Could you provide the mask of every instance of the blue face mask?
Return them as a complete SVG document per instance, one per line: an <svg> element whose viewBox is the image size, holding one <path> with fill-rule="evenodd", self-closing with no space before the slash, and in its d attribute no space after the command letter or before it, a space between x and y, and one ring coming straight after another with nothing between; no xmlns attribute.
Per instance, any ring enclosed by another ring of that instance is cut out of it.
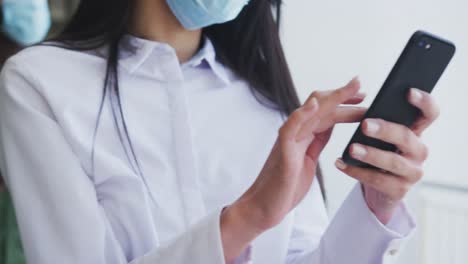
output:
<svg viewBox="0 0 468 264"><path fill-rule="evenodd" d="M23 46L31 45L40 42L46 37L51 25L51 18L47 0L4 0L1 6L3 20L1 23L1 29L10 39Z"/></svg>
<svg viewBox="0 0 468 264"><path fill-rule="evenodd" d="M236 18L242 10L244 6L248 4L249 0L166 0L172 11L179 21L186 29L193 30L216 24L227 22Z"/></svg>

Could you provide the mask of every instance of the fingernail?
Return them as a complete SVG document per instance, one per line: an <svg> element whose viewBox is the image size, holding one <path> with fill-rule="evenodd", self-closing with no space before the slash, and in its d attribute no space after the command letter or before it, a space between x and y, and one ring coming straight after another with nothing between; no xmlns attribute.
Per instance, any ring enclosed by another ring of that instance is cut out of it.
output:
<svg viewBox="0 0 468 264"><path fill-rule="evenodd" d="M376 121L371 119L368 119L365 121L366 125L366 132L370 134L374 134L378 132L380 128L380 124Z"/></svg>
<svg viewBox="0 0 468 264"><path fill-rule="evenodd" d="M362 158L366 156L367 154L367 150L365 148L358 144L354 144L351 149L351 153L353 157L358 158Z"/></svg>
<svg viewBox="0 0 468 264"><path fill-rule="evenodd" d="M364 98L368 95L364 92L361 91L357 93L354 97L360 98Z"/></svg>
<svg viewBox="0 0 468 264"><path fill-rule="evenodd" d="M338 158L335 163L335 165L338 169L343 170L345 170L347 167L348 166L344 163L342 159Z"/></svg>
<svg viewBox="0 0 468 264"><path fill-rule="evenodd" d="M423 95L419 90L415 88L411 88L410 92L410 96L413 101L417 103L417 102L421 101L422 97L423 97Z"/></svg>

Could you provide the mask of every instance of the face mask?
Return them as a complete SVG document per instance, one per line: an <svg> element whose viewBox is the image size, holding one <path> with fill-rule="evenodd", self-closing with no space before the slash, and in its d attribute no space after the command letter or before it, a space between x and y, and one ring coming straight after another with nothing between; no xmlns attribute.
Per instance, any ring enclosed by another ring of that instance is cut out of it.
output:
<svg viewBox="0 0 468 264"><path fill-rule="evenodd" d="M242 10L244 6L248 4L249 0L166 0L173 13L184 27L189 30L193 30L216 24L227 22L236 18Z"/></svg>
<svg viewBox="0 0 468 264"><path fill-rule="evenodd" d="M10 38L17 43L23 46L31 45L41 41L45 38L51 25L51 18L47 0L4 0L2 4L0 4L3 18L1 25L1 30Z"/></svg>

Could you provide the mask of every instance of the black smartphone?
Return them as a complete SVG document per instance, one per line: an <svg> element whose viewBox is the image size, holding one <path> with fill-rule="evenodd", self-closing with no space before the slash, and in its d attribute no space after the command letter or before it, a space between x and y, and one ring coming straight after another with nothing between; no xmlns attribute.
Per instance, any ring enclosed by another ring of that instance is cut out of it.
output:
<svg viewBox="0 0 468 264"><path fill-rule="evenodd" d="M410 88L417 88L430 93L433 89L451 60L456 50L455 45L451 42L426 32L422 31L417 31L410 39L392 70L364 117L364 119L369 118L378 118L410 127L416 121L420 114L419 110L408 102L407 96ZM349 152L351 144L356 143L371 146L388 151L397 151L396 146L382 141L365 136L362 131L362 123L361 123L348 144L342 156L343 161L350 165L362 167L373 168L374 167L352 158Z"/></svg>

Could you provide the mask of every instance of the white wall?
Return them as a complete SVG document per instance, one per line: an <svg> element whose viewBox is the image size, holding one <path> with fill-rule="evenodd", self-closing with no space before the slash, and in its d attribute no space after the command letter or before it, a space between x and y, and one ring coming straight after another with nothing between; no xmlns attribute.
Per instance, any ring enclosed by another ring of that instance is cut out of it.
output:
<svg viewBox="0 0 468 264"><path fill-rule="evenodd" d="M339 1L286 0L283 30L283 40L295 82L303 100L314 90L338 88L344 84L355 75L359 75L364 89L369 95L364 104L369 105L413 32L420 28L452 40L458 46L457 54L433 94L438 100L443 113L438 121L424 136L431 149L431 155L426 166L426 181L434 181L468 187L467 163L468 139L468 89L467 85L468 67L468 0L404 0L382 1L371 0ZM350 189L354 182L338 172L333 165L336 158L340 156L356 126L346 125L337 128L321 159L326 179L326 184L330 198L330 212L334 213ZM416 240L401 263L414 263L417 253Z"/></svg>

